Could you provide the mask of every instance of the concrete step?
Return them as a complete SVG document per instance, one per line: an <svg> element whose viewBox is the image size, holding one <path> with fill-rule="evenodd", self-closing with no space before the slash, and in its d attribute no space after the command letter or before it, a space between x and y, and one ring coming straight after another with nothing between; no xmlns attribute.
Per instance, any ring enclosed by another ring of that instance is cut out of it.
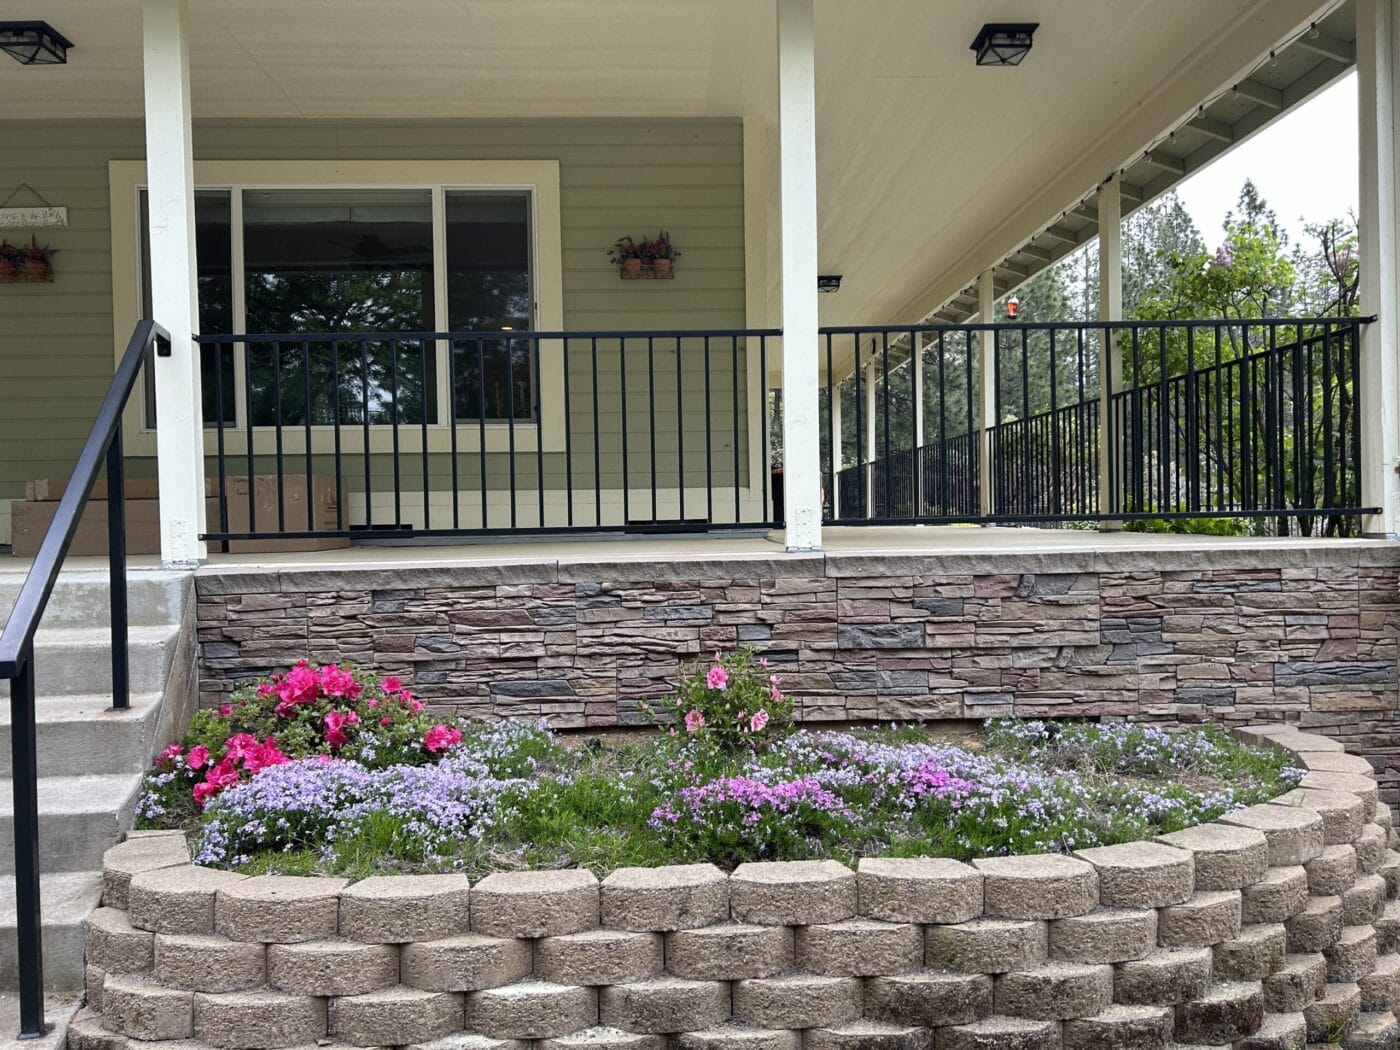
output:
<svg viewBox="0 0 1400 1050"><path fill-rule="evenodd" d="M100 870L103 853L130 827L141 780L140 773L41 777L38 782L40 818L40 870L47 873ZM9 777L0 779L0 873L12 873L14 869L13 782Z"/></svg>
<svg viewBox="0 0 1400 1050"><path fill-rule="evenodd" d="M107 626L94 628L41 628L35 639L35 673L37 694L41 698L88 695L111 691L111 633ZM131 690L135 693L162 692L180 628L177 623L129 627L128 646ZM9 699L9 681L0 680L0 699Z"/></svg>
<svg viewBox="0 0 1400 1050"><path fill-rule="evenodd" d="M111 694L67 696L40 696L36 706L37 749L40 777L73 774L76 760L84 773L101 774L143 772L149 767L152 755L166 743L158 729L162 694L152 692L132 695L127 711L113 711ZM12 776L11 710L8 704L0 704L0 777Z"/></svg>
<svg viewBox="0 0 1400 1050"><path fill-rule="evenodd" d="M47 606L40 628L80 627L91 628L109 623L108 579L106 570L62 571ZM179 621L182 607L182 596L188 584L188 574L144 569L129 571L127 576L128 620L132 626L150 626ZM0 626L7 621L24 579L24 573L0 567Z"/></svg>
<svg viewBox="0 0 1400 1050"><path fill-rule="evenodd" d="M83 921L99 903L102 889L101 871L87 870L43 875L40 880L42 935L46 992L54 993L81 989L83 978ZM15 913L15 883L12 875L0 878L0 986L10 989L18 987L17 948Z"/></svg>

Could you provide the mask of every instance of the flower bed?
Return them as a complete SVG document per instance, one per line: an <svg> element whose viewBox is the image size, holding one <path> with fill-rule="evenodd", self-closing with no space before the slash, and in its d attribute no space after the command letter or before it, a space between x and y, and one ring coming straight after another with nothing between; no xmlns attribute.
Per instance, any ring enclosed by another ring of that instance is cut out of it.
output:
<svg viewBox="0 0 1400 1050"><path fill-rule="evenodd" d="M377 872L454 871L475 875L502 868L586 866L601 876L618 867L711 861L728 870L745 861L931 856L959 859L1079 849L1146 838L1197 824L1281 795L1302 777L1282 750L1249 748L1219 730L1005 721L989 723L975 744L944 742L917 728L854 732L795 731L781 679L742 650L697 667L654 713L663 729L651 738L615 747L567 746L541 723L456 723L436 719L398 682L339 667L298 666L286 675L243 689L222 710L200 713L185 742L166 751L153 771L137 813L144 827L191 829L199 863L249 872L365 875Z"/></svg>
<svg viewBox="0 0 1400 1050"><path fill-rule="evenodd" d="M88 1008L69 1028L70 1050L131 1050L154 1042L251 1050L323 1044L524 1050L885 1050L1075 1050L1093 1047L1234 1046L1248 1050L1329 1042L1353 1047L1394 1046L1400 1033L1393 1008L1400 1000L1400 860L1389 807L1377 805L1375 779L1330 740L1278 727L1256 727L1242 735L1286 747L1305 774L1299 790L1155 840L1046 854L973 860L861 858L855 871L831 860L743 864L727 875L710 864L617 870L601 881L585 869L499 872L477 881L460 874L345 879L246 875L191 865L182 835L150 832L108 851L102 903L87 928ZM1123 750L1093 739L1016 729L1017 747L1086 751L1104 768ZM1160 746L1127 747L1142 760Z"/></svg>

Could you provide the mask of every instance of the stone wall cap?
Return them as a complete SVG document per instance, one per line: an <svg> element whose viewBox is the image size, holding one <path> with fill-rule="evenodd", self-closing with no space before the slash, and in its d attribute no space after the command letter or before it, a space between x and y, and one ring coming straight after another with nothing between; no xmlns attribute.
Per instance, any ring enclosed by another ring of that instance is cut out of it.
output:
<svg viewBox="0 0 1400 1050"><path fill-rule="evenodd" d="M599 880L587 869L575 868L571 869L525 870L497 872L488 875L474 886L477 894L522 894L547 893L582 889L599 886Z"/></svg>
<svg viewBox="0 0 1400 1050"><path fill-rule="evenodd" d="M1019 878L1031 880L1041 878L1059 878L1094 873L1093 866L1085 861L1060 854L1044 853L982 858L972 860L972 866L985 875L1003 878Z"/></svg>
<svg viewBox="0 0 1400 1050"><path fill-rule="evenodd" d="M958 860L947 858L929 858L863 857L858 861L858 874L914 880L940 880L976 877L978 873L972 866Z"/></svg>
<svg viewBox="0 0 1400 1050"><path fill-rule="evenodd" d="M1267 841L1262 832L1255 829L1228 825L1216 822L1211 822L1157 836L1156 842L1189 850L1194 853L1215 853L1244 851L1254 849L1267 850Z"/></svg>
<svg viewBox="0 0 1400 1050"><path fill-rule="evenodd" d="M1142 840L1103 846L1091 847L1075 851L1072 856L1097 867L1102 866L1139 870L1145 870L1190 862L1191 853L1187 850L1160 842Z"/></svg>
<svg viewBox="0 0 1400 1050"><path fill-rule="evenodd" d="M258 902L316 901L328 898L338 898L342 890L349 885L349 879L317 876L293 876L269 874L244 878L237 882L218 887L219 894L239 901Z"/></svg>
<svg viewBox="0 0 1400 1050"><path fill-rule="evenodd" d="M184 833L172 833L131 838L108 849L103 855L103 867L105 871L135 875L139 872L165 867L190 865L190 856Z"/></svg>
<svg viewBox="0 0 1400 1050"><path fill-rule="evenodd" d="M748 862L739 865L730 878L734 880L773 885L788 883L844 881L855 877L855 873L849 868L835 860L801 860L793 861Z"/></svg>
<svg viewBox="0 0 1400 1050"><path fill-rule="evenodd" d="M342 898L357 898L381 900L399 900L462 893L469 889L470 881L465 875L453 874L413 874L399 875L371 876L346 886L341 894Z"/></svg>
<svg viewBox="0 0 1400 1050"><path fill-rule="evenodd" d="M131 884L132 890L163 892L215 892L235 886L249 880L247 876L235 872L187 863L182 865L171 865L139 872L132 876Z"/></svg>
<svg viewBox="0 0 1400 1050"><path fill-rule="evenodd" d="M664 890L715 884L727 881L727 876L713 862L681 865L669 865L654 867L630 867L616 869L602 880L603 888L626 889Z"/></svg>

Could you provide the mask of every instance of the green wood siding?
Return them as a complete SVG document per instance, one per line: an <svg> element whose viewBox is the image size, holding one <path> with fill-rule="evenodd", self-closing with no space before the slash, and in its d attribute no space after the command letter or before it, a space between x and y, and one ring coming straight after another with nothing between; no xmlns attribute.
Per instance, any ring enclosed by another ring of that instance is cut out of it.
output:
<svg viewBox="0 0 1400 1050"><path fill-rule="evenodd" d="M568 329L742 328L745 304L742 127L736 120L562 121L244 121L196 122L196 159L396 160L558 159L560 166L564 317ZM8 537L3 501L22 495L24 480L67 474L113 369L108 161L143 156L143 134L140 122L0 122L0 187L29 182L54 203L68 206L70 227L39 233L59 249L52 285L0 285L0 542ZM664 225L684 252L674 281L621 282L603 253L617 236L654 231ZM699 353L682 352L687 471L704 444L703 369ZM670 448L669 478L676 474L675 358L673 348L657 351L658 457ZM728 352L712 362L712 430L717 455L732 465L733 417ZM603 449L620 450L621 406L615 351L600 355ZM628 355L628 431L649 426L645 345ZM591 370L577 352L570 383L576 426L591 441ZM740 473L747 471L744 358L740 352ZM591 484L591 446L575 451L575 484ZM644 440L629 448L629 472L649 471L649 453ZM563 455L546 458L546 478L563 477ZM621 473L619 454L603 467L604 482ZM476 475L475 456L461 462L463 480ZM499 459L487 469L491 477L505 476L504 456ZM433 477L448 477L449 465L434 462ZM150 473L152 463L132 463L137 473Z"/></svg>

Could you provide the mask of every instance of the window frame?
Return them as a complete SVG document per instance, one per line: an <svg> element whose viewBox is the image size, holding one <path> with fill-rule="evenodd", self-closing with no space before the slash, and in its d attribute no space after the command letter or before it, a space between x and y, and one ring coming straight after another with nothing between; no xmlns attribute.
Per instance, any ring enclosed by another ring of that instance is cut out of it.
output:
<svg viewBox="0 0 1400 1050"><path fill-rule="evenodd" d="M551 160L481 161L197 161L193 162L195 189L229 192L233 271L243 274L242 191L264 189L405 189L430 191L432 201L434 312L437 331L447 332L446 194L451 191L524 192L529 196L530 254L534 331L563 331L562 250L558 161ZM111 202L114 363L142 311L140 192L147 182L145 161L113 161L108 164ZM516 452L564 451L563 346L557 341L541 341L535 395L537 419L509 421L457 420L456 445L459 453L480 451L484 433L486 451L509 451L513 434ZM451 395L445 341L437 342L437 422L427 424L427 452L449 452L452 447L449 419ZM130 455L155 455L155 429L147 426L142 398L136 398L123 418L123 435ZM235 384L235 421L223 430L225 455L247 454L249 435L245 392L241 382ZM312 453L329 452L334 448L334 423L311 426ZM250 430L254 455L269 452L275 448L274 427L257 425ZM242 331L246 321L245 284L241 278L233 282L233 315L236 329ZM370 427L370 452L391 451L393 427L381 424ZM287 453L306 452L304 428L284 428L282 445ZM403 452L421 451L421 427L400 427L399 444ZM213 428L205 427L205 454L217 454L217 434ZM243 344L234 344L235 376L243 375ZM342 442L361 427L342 424Z"/></svg>

